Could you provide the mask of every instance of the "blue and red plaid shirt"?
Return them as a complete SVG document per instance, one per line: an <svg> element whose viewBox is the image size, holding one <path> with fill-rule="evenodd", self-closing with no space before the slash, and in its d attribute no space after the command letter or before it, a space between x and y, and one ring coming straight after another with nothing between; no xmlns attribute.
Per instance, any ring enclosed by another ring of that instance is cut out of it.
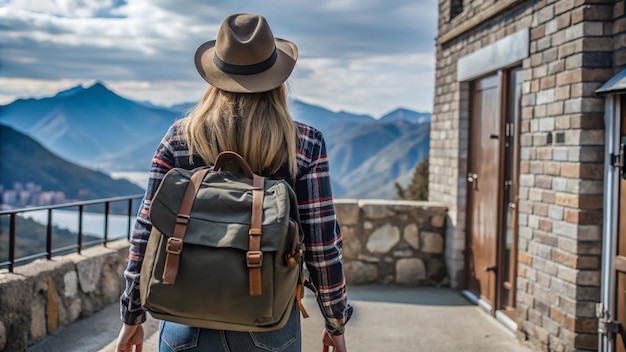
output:
<svg viewBox="0 0 626 352"><path fill-rule="evenodd" d="M346 287L341 256L342 250L342 237L336 217L330 183L329 168L325 143L321 132L303 123L296 122L301 138L298 146L297 157L298 169L295 181L295 190L298 200L301 225L304 233L305 261L312 282L318 292L318 302L326 321L326 328L333 334L343 333L344 327L352 312L352 308L347 302ZM174 167L192 169L205 165L200 156L194 155L193 163L189 163L189 151L182 134L178 132L179 122L169 128L153 157L147 189L141 205L130 241L129 258L128 266L124 273L126 281L126 288L120 299L122 320L125 324L134 325L143 323L146 318L140 302L139 285L141 266L152 224L149 219L149 210L152 199L164 175Z"/></svg>

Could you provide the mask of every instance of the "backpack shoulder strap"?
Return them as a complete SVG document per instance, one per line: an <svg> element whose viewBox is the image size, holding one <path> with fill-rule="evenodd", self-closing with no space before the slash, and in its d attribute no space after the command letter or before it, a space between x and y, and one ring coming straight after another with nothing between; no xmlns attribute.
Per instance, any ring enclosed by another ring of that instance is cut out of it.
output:
<svg viewBox="0 0 626 352"><path fill-rule="evenodd" d="M259 175L253 174L253 197L251 226L249 232L249 249L246 254L247 266L249 269L249 286L251 296L258 296L262 295L261 276L261 270L263 255L261 251L262 221L264 194L264 182L265 178Z"/></svg>
<svg viewBox="0 0 626 352"><path fill-rule="evenodd" d="M183 245L183 239L185 235L193 203L202 182L210 170L207 168L203 168L193 173L187 186L177 217L172 237L168 238L166 246L166 260L162 277L163 284L174 284L178 271L180 255Z"/></svg>

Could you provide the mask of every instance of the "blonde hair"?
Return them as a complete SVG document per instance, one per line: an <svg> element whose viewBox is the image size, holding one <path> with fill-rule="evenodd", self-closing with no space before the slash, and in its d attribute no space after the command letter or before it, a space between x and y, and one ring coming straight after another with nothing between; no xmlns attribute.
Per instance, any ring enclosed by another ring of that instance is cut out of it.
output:
<svg viewBox="0 0 626 352"><path fill-rule="evenodd" d="M194 153L200 155L204 162L210 165L214 163L218 154L222 151L234 151L241 155L248 163L254 172L266 176L275 175L286 163L292 177L296 176L297 168L296 154L297 130L287 108L286 88L284 84L274 90L260 93L236 93L224 91L211 86L200 101L181 122L181 129L188 146L190 154L190 163Z"/></svg>

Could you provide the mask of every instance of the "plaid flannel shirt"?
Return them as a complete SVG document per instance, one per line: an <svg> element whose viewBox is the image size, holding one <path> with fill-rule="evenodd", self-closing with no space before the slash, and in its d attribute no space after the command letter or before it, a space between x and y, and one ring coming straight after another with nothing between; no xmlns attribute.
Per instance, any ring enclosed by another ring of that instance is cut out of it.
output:
<svg viewBox="0 0 626 352"><path fill-rule="evenodd" d="M347 303L346 288L341 256L342 250L342 237L336 217L330 183L328 163L325 142L321 132L303 123L296 122L301 138L298 148L297 156L298 170L295 183L295 190L298 199L301 224L304 234L305 254L304 259L312 282L318 291L317 300L326 322L326 328L333 334L343 334L345 324L352 314L352 307ZM193 163L189 163L189 151L182 135L178 133L179 122L172 125L162 140L153 158L146 193L142 201L130 240L129 259L127 268L124 273L126 284L126 288L120 299L122 322L131 325L143 323L146 318L140 302L139 281L142 261L152 226L148 217L151 201L164 175L174 167L192 169L205 165L200 156L194 155Z"/></svg>

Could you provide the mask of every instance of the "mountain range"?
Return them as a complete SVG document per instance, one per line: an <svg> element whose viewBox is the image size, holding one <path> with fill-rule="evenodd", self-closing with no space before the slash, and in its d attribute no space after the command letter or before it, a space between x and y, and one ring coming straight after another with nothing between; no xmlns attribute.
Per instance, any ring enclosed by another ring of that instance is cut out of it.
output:
<svg viewBox="0 0 626 352"><path fill-rule="evenodd" d="M152 137L164 133L164 127L172 123L177 117L174 113L165 109L149 107L137 102L120 97L98 82L86 89L80 86L63 91L52 97L40 99L30 99L18 100L8 105L0 107L0 122L31 136L42 143L45 147L71 161L86 165L93 165L94 161L107 154L120 152L137 144L153 139Z"/></svg>
<svg viewBox="0 0 626 352"><path fill-rule="evenodd" d="M89 168L111 171L147 171L155 149L168 127L194 104L185 103L167 107L131 100L120 96L110 90L100 81L89 87L78 86L58 93L54 96L40 99L21 99L0 107L0 123L31 137L46 148L70 162ZM367 198L394 198L393 182L406 183L413 169L424 157L428 156L430 115L405 109L397 109L378 119L368 115L353 114L345 111L336 112L297 100L292 100L289 104L293 119L312 125L323 132L326 140L330 162L333 191L336 197ZM29 165L42 165L41 160L46 159L39 148L35 147L39 160ZM6 139L3 135L0 141L0 146L4 147Z"/></svg>

